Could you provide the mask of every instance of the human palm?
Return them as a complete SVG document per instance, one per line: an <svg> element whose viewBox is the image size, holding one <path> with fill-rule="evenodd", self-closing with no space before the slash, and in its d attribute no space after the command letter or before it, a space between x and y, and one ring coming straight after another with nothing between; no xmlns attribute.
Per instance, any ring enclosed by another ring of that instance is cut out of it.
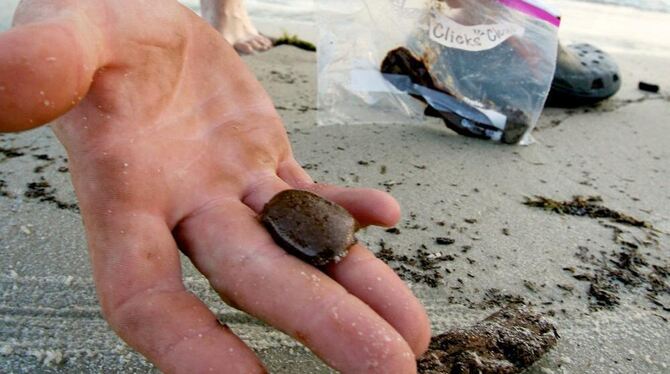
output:
<svg viewBox="0 0 670 374"><path fill-rule="evenodd" d="M343 372L415 372L414 356L425 351L430 333L424 309L394 272L361 245L355 245L343 262L318 270L281 251L258 221L257 214L272 196L287 188L309 189L344 206L364 225L392 225L398 219L399 209L392 197L375 190L342 188L314 183L293 157L283 125L266 93L221 35L177 2L161 0L110 0L106 1L34 0L22 2L15 18L16 27L0 36L0 130L23 130L48 122L68 152L73 183L81 206L97 290L104 315L114 330L126 341L166 372L263 372L263 366L250 349L217 319L204 303L185 289L181 278L179 251L188 257L226 302L259 318L298 339L331 366Z"/></svg>

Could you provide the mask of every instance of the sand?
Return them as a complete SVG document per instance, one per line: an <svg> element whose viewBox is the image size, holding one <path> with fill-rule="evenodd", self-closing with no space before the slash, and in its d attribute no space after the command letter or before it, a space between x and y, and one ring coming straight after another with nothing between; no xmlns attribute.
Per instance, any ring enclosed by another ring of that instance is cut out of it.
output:
<svg viewBox="0 0 670 374"><path fill-rule="evenodd" d="M273 97L288 129L297 158L317 180L351 186L370 186L389 190L400 202L404 211L398 234L370 228L359 237L373 249L380 250L380 238L397 253L413 255L423 244L430 253L450 254L455 258L440 265L445 279L435 288L419 282L411 286L425 304L436 332L451 326L471 324L496 310L499 303L522 299L542 312L552 314L561 338L555 349L530 369L529 373L666 373L670 371L670 313L651 303L643 286L619 287L620 305L593 311L588 282L576 280L565 268L583 270L590 265L575 253L609 253L622 247L613 241L613 230L594 219L553 214L523 205L524 197L538 195L567 200L574 195L600 195L607 206L649 222L659 231L655 243L640 249L650 262L669 263L670 202L668 157L670 106L670 44L659 32L669 33L670 16L614 7L565 2L563 37L575 40L594 39L615 56L621 65L624 84L618 96L595 108L546 110L534 135L536 144L526 147L503 146L456 136L436 120L421 126L391 125L368 125L341 127L316 127L315 93L316 81L315 55L286 46L246 59ZM23 156L7 158L12 152L0 153L0 178L6 182L0 204L0 372L150 372L156 369L118 340L101 317L91 278L80 215L73 209L61 209L77 202L67 175L64 151L47 127L29 133L0 135L1 149L22 148ZM273 373L321 373L329 370L295 341L219 301L201 276L184 260L185 283L258 352ZM40 183L41 177L57 190L47 202L25 196L29 183ZM636 90L639 79L662 85L659 96ZM645 239L647 231L623 226L628 240ZM435 243L438 236L455 240L450 246ZM617 38L605 37L615 24Z"/></svg>

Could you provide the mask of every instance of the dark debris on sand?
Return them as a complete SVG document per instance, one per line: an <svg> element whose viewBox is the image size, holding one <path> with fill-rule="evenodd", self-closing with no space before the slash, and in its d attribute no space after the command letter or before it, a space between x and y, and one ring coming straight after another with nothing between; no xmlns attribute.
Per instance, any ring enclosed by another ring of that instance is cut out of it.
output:
<svg viewBox="0 0 670 374"><path fill-rule="evenodd" d="M591 302L591 309L610 309L619 304L620 294L624 289L636 292L644 292L647 298L654 306L670 312L670 271L670 264L652 264L650 256L640 251L640 249L622 245L618 250L607 252L601 252L597 255L591 254L588 248L581 246L576 256L586 265L587 271L579 270L572 268L564 268L564 270L572 274L573 278L580 281L589 282L589 294Z"/></svg>
<svg viewBox="0 0 670 374"><path fill-rule="evenodd" d="M626 239L626 234L631 234L616 225L600 221L602 226L613 230L613 241L616 246L614 250L594 253L587 247L581 246L575 256L584 264L579 270L574 268L564 268L577 280L589 283L588 292L591 310L611 309L619 305L622 291L643 292L654 308L670 311L670 275L668 271L670 264L653 255L653 251L660 250L656 239L657 231L650 223L611 209L602 205L603 200L599 197L591 197L575 196L572 201L559 201L539 196L533 199L527 198L526 205L545 209L554 213L588 217L596 219L606 219L616 224L634 227L645 233L646 238L641 240L633 236L632 240Z"/></svg>
<svg viewBox="0 0 670 374"><path fill-rule="evenodd" d="M13 198L14 196L7 188L7 184L5 180L1 179L0 180L0 196Z"/></svg>
<svg viewBox="0 0 670 374"><path fill-rule="evenodd" d="M27 198L53 204L60 209L68 210L74 212L79 213L79 206L75 203L68 203L60 201L55 195L56 189L51 186L42 176L38 181L28 183L27 188L23 195Z"/></svg>
<svg viewBox="0 0 670 374"><path fill-rule="evenodd" d="M424 374L475 374L511 374L518 373L529 367L538 360L557 343L559 336L553 324L540 315L536 314L525 308L509 307L497 312L471 327L450 330L432 338L428 352L418 359L418 372Z"/></svg>
<svg viewBox="0 0 670 374"><path fill-rule="evenodd" d="M436 239L436 244L446 246L451 245L455 243L455 240L451 238L447 237L439 237L437 238Z"/></svg>
<svg viewBox="0 0 670 374"><path fill-rule="evenodd" d="M572 201L559 201L541 196L535 196L535 198L526 198L525 205L540 208L560 214L564 215L585 216L597 219L602 218L606 218L618 223L624 224L637 227L652 228L650 223L616 211L606 207L601 204L603 201L601 197L595 196L575 196Z"/></svg>
<svg viewBox="0 0 670 374"><path fill-rule="evenodd" d="M486 290L484 296L483 300L481 304L483 308L501 307L520 306L528 304L528 301L522 296L506 292L496 288L491 288ZM526 284L529 284L528 281L525 281Z"/></svg>
<svg viewBox="0 0 670 374"><path fill-rule="evenodd" d="M402 279L416 283L421 283L429 286L435 288L443 284L445 270L442 264L446 262L455 261L453 255L436 252L431 254L423 244L412 256L396 254L394 250L382 239L379 243L380 249L375 255L389 265Z"/></svg>
<svg viewBox="0 0 670 374"><path fill-rule="evenodd" d="M20 157L25 155L25 153L20 151L19 148L8 148L0 147L0 155L3 155L6 159Z"/></svg>

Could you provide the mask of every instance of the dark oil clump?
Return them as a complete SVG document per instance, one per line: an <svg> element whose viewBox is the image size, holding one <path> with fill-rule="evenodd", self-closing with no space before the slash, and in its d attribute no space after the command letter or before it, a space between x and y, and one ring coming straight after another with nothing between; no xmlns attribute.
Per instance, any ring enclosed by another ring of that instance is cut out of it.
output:
<svg viewBox="0 0 670 374"><path fill-rule="evenodd" d="M418 372L424 374L440 374L444 373L457 374L510 374L519 373L533 364L552 348L557 342L559 336L553 325L541 316L526 309L509 307L499 311L471 327L451 330L432 338L428 352L418 359Z"/></svg>
<svg viewBox="0 0 670 374"><path fill-rule="evenodd" d="M388 52L381 66L381 72L385 74L405 75L409 77L412 83L428 88L441 91L447 93L443 88L439 88L430 74L429 70L424 61L418 58L410 51L406 48L400 47ZM425 101L420 96L416 98Z"/></svg>
<svg viewBox="0 0 670 374"><path fill-rule="evenodd" d="M405 47L399 47L388 52L381 65L380 69L383 74L402 75L409 77L412 83L433 90L438 91L462 101L458 96L439 83L432 75L428 66L424 60L418 57ZM530 116L520 109L507 105L499 108L490 101L487 105L503 114L508 118L500 141L509 144L515 144L521 141L524 135L530 126ZM463 136L485 139L491 138L482 128L495 129L483 124L472 127L467 127L462 125L463 118L452 112L438 110L430 105L426 106L425 115L442 119L448 128ZM415 98L427 104L426 99L420 95L410 94Z"/></svg>
<svg viewBox="0 0 670 374"><path fill-rule="evenodd" d="M286 190L273 197L265 207L261 215L261 221L277 243L289 253L315 266L323 266L333 261L337 261L346 255L350 247L356 243L355 233L359 225L346 209L311 192L299 190Z"/></svg>

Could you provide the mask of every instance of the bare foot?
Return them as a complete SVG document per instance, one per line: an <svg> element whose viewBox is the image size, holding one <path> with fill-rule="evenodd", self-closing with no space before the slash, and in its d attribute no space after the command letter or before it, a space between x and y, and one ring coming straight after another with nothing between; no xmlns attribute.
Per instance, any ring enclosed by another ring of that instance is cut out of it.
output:
<svg viewBox="0 0 670 374"><path fill-rule="evenodd" d="M260 34L253 24L249 16L246 8L242 0L201 0L201 6L203 17L208 20L211 25L220 32L229 43L241 54L249 54L268 50L273 47L273 42L268 38Z"/></svg>
<svg viewBox="0 0 670 374"><path fill-rule="evenodd" d="M308 189L343 205L363 224L393 225L399 218L398 204L388 195L376 190L342 188L314 183L293 156L284 127L267 94L236 53L206 22L173 0L24 0L18 8L14 28L0 36L0 130L22 130L52 121L52 128L67 150L73 182L81 208L102 312L111 326L124 340L167 373L257 373L265 370L253 351L217 318L204 303L186 289L181 279L180 250L205 275L223 300L298 339L331 366L344 373L414 373L416 356L426 350L430 335L428 319L420 303L394 272L362 245L356 245L342 262L319 270L279 249L256 217L273 195L288 188Z"/></svg>

